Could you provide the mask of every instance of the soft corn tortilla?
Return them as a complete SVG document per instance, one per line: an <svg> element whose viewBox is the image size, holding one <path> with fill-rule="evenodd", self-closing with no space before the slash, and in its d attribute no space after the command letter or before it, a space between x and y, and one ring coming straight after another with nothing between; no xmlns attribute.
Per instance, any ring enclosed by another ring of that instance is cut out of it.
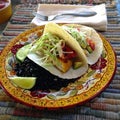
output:
<svg viewBox="0 0 120 120"><path fill-rule="evenodd" d="M51 22L47 24L46 23L43 34L45 33L49 33L48 32L52 34L56 35L61 38L65 40L66 44L68 45L77 53L78 57L83 64L81 67L75 70L71 67L66 73L64 73L58 70L56 67L52 66L46 66L42 65L42 67L49 71L51 73L61 78L68 79L77 78L84 74L87 71L88 67L87 60L85 55L83 51L76 40L63 29L62 28L62 27L57 24L56 24L52 22ZM39 56L33 53L32 53L28 55L29 60L30 59L39 65L40 65Z"/></svg>
<svg viewBox="0 0 120 120"><path fill-rule="evenodd" d="M91 65L96 63L101 55L103 50L103 44L102 40L97 32L91 27L86 26L82 25L72 24L66 24L62 26L70 26L74 28L75 27L76 29L76 27L80 29L80 31L84 32L85 34L95 42L95 49L92 53L87 55L86 58L87 56L87 60L88 64L90 64Z"/></svg>

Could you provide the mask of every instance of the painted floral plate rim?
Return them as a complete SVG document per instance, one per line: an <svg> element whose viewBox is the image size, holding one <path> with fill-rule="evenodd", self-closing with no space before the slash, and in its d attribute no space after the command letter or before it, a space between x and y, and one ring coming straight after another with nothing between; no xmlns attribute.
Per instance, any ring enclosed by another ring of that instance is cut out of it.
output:
<svg viewBox="0 0 120 120"><path fill-rule="evenodd" d="M8 78L12 73L12 71L9 67L9 61L11 58L11 48L15 45L22 44L26 44L26 42L30 42L33 39L35 39L41 36L44 28L44 24L43 26L39 26L26 31L22 33L10 41L3 50L0 57L0 62L1 60L0 67L0 82L1 86L4 90L9 95L16 100L26 105L33 106L37 108L44 109L44 108L53 109L64 108L77 105L78 104L82 104L95 97L96 96L105 89L112 79L115 73L116 69L116 56L114 51L111 45L106 39L103 35L100 34L101 39L102 37L104 47L104 51L105 53L94 66L90 66L88 70L85 75L84 75L79 79L78 79L73 83L70 84L66 87L62 88L58 91L51 92L42 97L34 96L31 95L29 90L26 90L13 85ZM96 67L99 63L102 67Z"/></svg>

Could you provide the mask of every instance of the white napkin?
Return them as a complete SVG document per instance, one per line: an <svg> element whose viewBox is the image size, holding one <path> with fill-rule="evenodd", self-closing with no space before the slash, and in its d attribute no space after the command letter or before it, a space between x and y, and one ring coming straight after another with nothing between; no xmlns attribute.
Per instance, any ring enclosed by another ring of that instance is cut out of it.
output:
<svg viewBox="0 0 120 120"><path fill-rule="evenodd" d="M74 12L87 11L85 10L90 11L94 11L98 13L94 16L88 17L83 17L67 16L61 17L58 19L51 20L57 23L76 23L85 25L95 28L97 30L102 31L106 31L107 29L107 20L106 9L105 4L95 5L96 6L80 5L71 5L55 4L38 4L38 7L37 12L44 15L52 15L60 13ZM43 21L38 18L39 17L34 17L31 23L40 26L38 25L43 25L47 23L48 22L50 21Z"/></svg>

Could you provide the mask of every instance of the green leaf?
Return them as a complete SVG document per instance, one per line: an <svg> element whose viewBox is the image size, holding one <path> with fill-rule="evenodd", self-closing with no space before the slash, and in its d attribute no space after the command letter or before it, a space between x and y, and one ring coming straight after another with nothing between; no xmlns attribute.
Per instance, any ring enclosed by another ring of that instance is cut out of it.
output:
<svg viewBox="0 0 120 120"><path fill-rule="evenodd" d="M93 70L91 71L87 74L87 78L88 77L92 76L95 72L97 70Z"/></svg>
<svg viewBox="0 0 120 120"><path fill-rule="evenodd" d="M71 96L75 96L77 94L78 90L74 89L70 91L69 95Z"/></svg>

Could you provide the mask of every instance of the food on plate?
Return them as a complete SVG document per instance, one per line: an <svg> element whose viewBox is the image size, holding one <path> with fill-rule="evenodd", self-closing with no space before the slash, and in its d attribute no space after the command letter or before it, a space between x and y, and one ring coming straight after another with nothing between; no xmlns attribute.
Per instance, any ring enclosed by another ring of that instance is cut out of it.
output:
<svg viewBox="0 0 120 120"><path fill-rule="evenodd" d="M87 61L86 57L78 43L74 40L74 38L70 35L58 25L52 22L45 25L45 26L43 35L37 40L33 42L28 45L21 48L17 53L17 57L18 59L23 61L26 56L31 60L40 66L47 70L54 75L61 77L59 78L64 78L68 79L77 78L84 74L87 71L88 67ZM20 57L20 55L24 56L25 57ZM24 50L24 54L23 52ZM23 54L20 54L21 53Z"/></svg>
<svg viewBox="0 0 120 120"><path fill-rule="evenodd" d="M102 40L99 35L93 28L82 25L70 24L68 25L63 25L63 27L62 28L68 32L72 37L74 37L84 51L85 55L86 55L88 64L92 65L93 64L97 62L102 53L103 49L103 44Z"/></svg>
<svg viewBox="0 0 120 120"><path fill-rule="evenodd" d="M29 51L32 46L32 44L28 44L22 47L20 45L21 49L19 49L16 53L15 51L16 55L16 58L22 62L23 62L27 55Z"/></svg>
<svg viewBox="0 0 120 120"><path fill-rule="evenodd" d="M35 85L36 81L36 77L21 77L15 76L13 77L9 77L9 78L13 84L17 85L17 86L22 88L25 89L30 89Z"/></svg>
<svg viewBox="0 0 120 120"><path fill-rule="evenodd" d="M29 90L32 91L41 90L45 91L54 90L59 90L63 87L67 87L68 84L71 83L75 82L78 78L72 79L67 80L59 77L52 74L47 70L46 70L42 67L38 65L34 62L28 58L24 58L26 59L22 62L20 62L20 61L16 63L15 68L14 66L15 75L21 77L34 77L36 78L36 82L34 86Z"/></svg>
<svg viewBox="0 0 120 120"><path fill-rule="evenodd" d="M25 89L30 89L31 91L42 90L48 90L46 91L53 90L59 90L64 87L67 87L68 84L74 82L87 72L88 68L95 64L98 60L102 54L101 51L103 51L103 47L99 37L97 33L92 29L88 27L89 28L79 25L67 25L61 26L55 23L51 22L47 23L44 27L43 34L39 37L32 39L29 43L24 45L22 44L16 44L11 50L11 51L14 55L17 61L13 64L13 70L15 73L12 79L12 75L10 78L18 86ZM37 78L30 83L34 86L32 86L28 87L29 83L27 87L26 86L27 81L28 83L29 77ZM20 79L25 80L25 85L17 79ZM94 34L95 32L95 38L94 36L93 32ZM80 43L78 40L79 37ZM99 48L98 46L97 44L99 44Z"/></svg>

